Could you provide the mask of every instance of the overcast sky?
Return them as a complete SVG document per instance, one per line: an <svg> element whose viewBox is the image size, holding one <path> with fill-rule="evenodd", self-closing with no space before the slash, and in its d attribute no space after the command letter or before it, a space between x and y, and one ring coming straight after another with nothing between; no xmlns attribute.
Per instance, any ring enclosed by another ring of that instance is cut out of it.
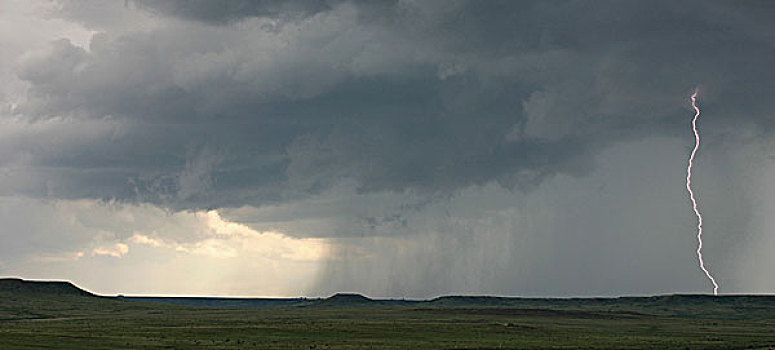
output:
<svg viewBox="0 0 775 350"><path fill-rule="evenodd" d="M775 209L775 69L775 4L769 1L367 1L208 1L202 0L52 1L0 1L0 276L66 279L97 293L259 296L326 295L343 290L378 297L431 297L444 294L490 294L524 296L600 296L712 292L712 286L697 265L695 219L685 187L686 161L694 143L689 95L698 88L702 141L692 181L705 219L705 258L723 293L775 293L775 229L771 214Z"/></svg>

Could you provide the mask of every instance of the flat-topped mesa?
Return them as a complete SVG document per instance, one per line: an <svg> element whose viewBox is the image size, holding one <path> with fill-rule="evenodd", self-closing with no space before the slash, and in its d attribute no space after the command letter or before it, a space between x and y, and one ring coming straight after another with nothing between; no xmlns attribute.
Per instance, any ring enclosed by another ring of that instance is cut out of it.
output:
<svg viewBox="0 0 775 350"><path fill-rule="evenodd" d="M17 278L0 278L0 292L19 294L40 294L63 295L89 296L93 296L95 295L78 287L68 281L34 281L24 280Z"/></svg>
<svg viewBox="0 0 775 350"><path fill-rule="evenodd" d="M360 294L352 293L337 293L323 300L324 304L341 304L345 305L360 304L365 304L374 302L374 300L364 296Z"/></svg>

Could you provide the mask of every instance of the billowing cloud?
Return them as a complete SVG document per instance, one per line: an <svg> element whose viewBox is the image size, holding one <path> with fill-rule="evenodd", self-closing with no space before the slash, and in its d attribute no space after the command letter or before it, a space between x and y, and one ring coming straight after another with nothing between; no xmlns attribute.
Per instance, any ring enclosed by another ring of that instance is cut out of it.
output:
<svg viewBox="0 0 775 350"><path fill-rule="evenodd" d="M119 258L125 255L129 252L129 248L127 244L121 243L115 243L111 245L101 246L97 247L92 250L92 255L96 255L109 256Z"/></svg>
<svg viewBox="0 0 775 350"><path fill-rule="evenodd" d="M361 191L419 191L438 194L495 181L508 188L528 186L556 173L581 174L590 170L589 161L604 146L645 135L673 134L684 106L683 96L699 82L708 86L708 103L712 105L719 95L736 102L743 97L728 86L745 79L764 81L767 73L749 68L764 65L769 47L755 44L770 32L751 33L749 25L716 21L723 3L712 4L695 16L684 6L611 2L606 10L616 15L603 16L573 3L442 4L399 2L378 8L345 2L330 3L300 17L269 16L278 3L224 6L242 14L215 25L171 20L145 31L103 31L95 34L86 50L63 39L52 43L49 51L21 59L18 76L30 86L28 99L12 113L36 120L67 117L85 120L112 118L123 127L106 140L95 140L78 153L79 163L99 184L110 183L111 190L72 185L64 196L139 199L177 208L206 208L266 204L318 193L345 179L354 179ZM115 10L151 17L169 13L205 13L220 17L203 3L169 3L150 13L130 6ZM741 115L745 123L761 124L755 105L747 104ZM72 166L74 160L40 160L40 166ZM590 20L570 26L563 15L582 14ZM63 17L78 8L91 8L88 3L65 3ZM81 182L80 175L60 174L53 182ZM763 84L751 98L768 94L769 85ZM733 138L735 133L721 125L720 130ZM745 56L731 49L739 47L749 51ZM753 9L737 8L742 17ZM97 15L74 17L82 22ZM123 172L116 174L115 164L121 164ZM661 21L656 31L651 20Z"/></svg>
<svg viewBox="0 0 775 350"><path fill-rule="evenodd" d="M260 295L299 295L315 292L311 287L320 265L329 258L329 243L323 239L297 239L276 231L261 232L223 218L217 211L201 212L172 212L150 205L139 206L89 200L58 200L53 202L26 198L3 197L0 203L0 220L3 224L3 233L0 237L0 254L7 263L2 274L11 273L29 278L76 279L81 285L97 293ZM224 278L245 274L250 276L240 283L223 283ZM124 275L124 280L118 280L116 274Z"/></svg>
<svg viewBox="0 0 775 350"><path fill-rule="evenodd" d="M330 239L344 258L328 260L319 291L348 285L375 293L428 294L449 291L550 294L599 293L617 275L622 284L610 288L619 292L697 290L675 281L692 281L681 273L657 284L654 270L642 270L630 280L620 268L599 278L582 278L584 271L562 270L578 261L605 269L627 259L617 251L604 267L585 259L616 248L604 245L620 238L622 246L635 246L651 227L636 214L662 206L682 206L680 142L686 131L687 94L699 85L703 110L702 128L707 138L701 156L715 164L710 182L726 189L699 189L712 227L715 214L725 243L738 236L751 237L746 220L756 217L750 185L741 174L767 158L772 129L772 40L775 30L769 19L775 8L764 2L691 1L687 3L618 1L596 3L525 1L390 1L381 3L281 1L172 1L133 1L122 2L60 1L0 22L0 28L16 27L24 15L68 30L66 35L38 34L27 48L24 38L0 35L14 49L0 55L0 79L9 83L0 92L0 194L12 198L79 203L106 202L170 212L140 229L118 229L63 253L100 252L128 259L138 247L175 250L223 260L252 252L254 235L216 236L206 223L189 221L191 213L218 212L222 219L259 233L277 247L277 259L320 260L322 252L312 240L300 250L288 248L301 240ZM685 218L660 211L652 220L665 223L641 265L664 247L689 248L663 232L692 230ZM612 218L605 211L588 210L571 222L558 212L594 204L600 207L641 196L643 201ZM650 161L651 167L676 177L660 177L661 173L600 192L587 188L639 177L628 157ZM531 269L520 277L535 286L502 282L510 269ZM601 244L578 253L562 250L562 243L586 241ZM411 274L404 259L429 268ZM636 188L670 191L659 198ZM663 260L692 269L691 260ZM737 278L735 272L721 272L729 282ZM662 161L652 158L650 149L659 149ZM554 275L555 281L539 281L538 275ZM46 243L29 249L48 252ZM593 200L600 193L607 193L607 200ZM83 229L68 234L81 238Z"/></svg>
<svg viewBox="0 0 775 350"><path fill-rule="evenodd" d="M135 18L140 16L127 9L138 10L151 17L171 17L217 25L227 24L247 18L254 17L276 18L285 20L310 16L322 11L330 9L330 5L326 1L276 0L227 0L216 3L204 0L181 0L163 1L131 0L123 2L83 1L64 0L58 2L60 14L79 21L89 26L102 28L115 26L116 20Z"/></svg>
<svg viewBox="0 0 775 350"><path fill-rule="evenodd" d="M321 192L344 180L354 179L361 191L416 191L438 194L495 181L508 188L530 186L555 173L582 174L590 170L589 162L600 149L620 141L652 135L674 134L683 111L685 94L697 84L706 84L709 107L721 97L736 102L744 97L731 87L737 81L764 81L768 73L750 69L766 65L769 47L756 42L767 38L769 31L751 32L749 27L760 23L737 24L731 19L718 20L723 3L708 4L695 16L684 6L609 2L606 17L573 3L443 4L398 2L378 8L345 2L330 3L300 17L267 15L285 11L280 4L257 2L249 6L234 3L223 10L241 13L206 22L170 20L144 31L101 31L93 36L87 49L63 39L53 43L47 52L26 56L18 67L18 77L30 85L28 99L11 114L40 121L53 117L75 118L72 123L109 118L123 127L106 138L83 146L71 159L40 159L40 167L79 167L89 172L93 184L110 184L111 189L89 189L78 174L60 174L49 182L79 182L61 196L138 199L176 208L207 208L276 203ZM127 7L112 10L140 16L194 13L219 15L202 3L147 4L159 12ZM738 121L761 127L760 109L748 103ZM62 16L95 5L64 3ZM590 19L571 26L564 16L572 14ZM765 96L770 88L763 83L749 98ZM80 13L73 18L86 22L97 14ZM755 9L739 7L737 13L744 17ZM735 138L729 125L715 128Z"/></svg>

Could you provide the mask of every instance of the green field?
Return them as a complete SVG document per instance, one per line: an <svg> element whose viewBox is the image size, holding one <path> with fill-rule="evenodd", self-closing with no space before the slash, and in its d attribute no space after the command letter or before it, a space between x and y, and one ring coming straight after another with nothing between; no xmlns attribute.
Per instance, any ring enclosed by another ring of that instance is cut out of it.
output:
<svg viewBox="0 0 775 350"><path fill-rule="evenodd" d="M540 299L452 297L420 302L376 301L354 296L341 296L331 299L300 300L276 304L262 302L251 306L250 299L237 303L232 299L218 307L218 299L208 300L210 307L177 305L154 302L92 296L65 283L33 284L0 279L0 349L255 349L630 349L775 349L775 298L762 296L750 297L665 296L646 298L588 299ZM189 302L195 305L203 301L194 299Z"/></svg>

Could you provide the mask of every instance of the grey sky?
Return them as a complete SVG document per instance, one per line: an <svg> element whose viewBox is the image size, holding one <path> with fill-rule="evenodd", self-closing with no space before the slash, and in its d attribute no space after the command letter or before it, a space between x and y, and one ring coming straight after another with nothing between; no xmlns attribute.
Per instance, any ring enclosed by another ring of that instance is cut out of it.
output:
<svg viewBox="0 0 775 350"><path fill-rule="evenodd" d="M444 293L481 293L523 295L608 295L708 291L694 260L693 218L682 183L691 140L688 95L699 86L704 142L696 169L698 198L707 222L707 264L718 276L724 292L774 292L775 281L762 276L775 264L763 251L775 244L763 210L771 206L773 78L772 59L775 55L775 6L765 1L598 1L320 1L137 1L10 2L1 6L0 63L0 194L3 198L0 274L53 275L45 263L21 268L21 260L44 256L71 257L75 263L58 278L82 278L84 269L102 271L86 283L109 293L125 287L97 278L120 269L140 280L161 274L148 260L167 267L172 252L227 252L215 255L252 282L230 290L197 289L197 293L328 293L345 289L380 296L432 296ZM304 273L305 289L262 289L266 266L252 272L244 263L254 253L271 260L271 252L245 248L247 234L217 234L226 222L257 232L279 232L290 241L274 240L276 247L326 245L327 256L315 255L316 267ZM182 284L170 284L161 292L149 286L136 292L192 293ZM216 213L222 222L201 221ZM82 222L99 211L100 220Z"/></svg>

